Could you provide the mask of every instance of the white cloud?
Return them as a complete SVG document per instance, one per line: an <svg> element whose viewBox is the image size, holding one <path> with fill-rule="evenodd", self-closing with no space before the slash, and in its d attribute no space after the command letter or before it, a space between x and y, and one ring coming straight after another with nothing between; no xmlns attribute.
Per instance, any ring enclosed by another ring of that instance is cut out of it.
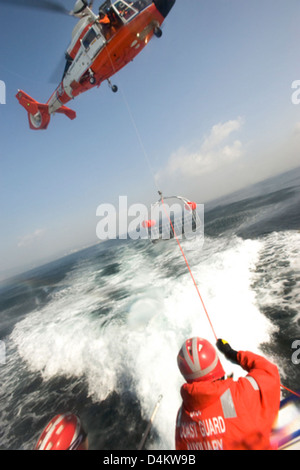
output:
<svg viewBox="0 0 300 470"><path fill-rule="evenodd" d="M20 248L25 247L31 245L40 238L42 237L45 232L45 229L37 229L32 233L24 236L20 238L17 246Z"/></svg>
<svg viewBox="0 0 300 470"><path fill-rule="evenodd" d="M300 132L300 122L297 122L294 127L294 132L295 134L299 134Z"/></svg>
<svg viewBox="0 0 300 470"><path fill-rule="evenodd" d="M173 176L188 178L198 177L198 176L209 173L232 163L241 157L243 153L242 144L238 139L228 143L231 134L239 130L243 123L242 118L228 121L224 123L220 123L213 126L208 136L204 138L203 142L200 146L199 150L192 152L183 147L178 150L171 155L165 168L161 169L156 175L157 183L166 177L175 177Z"/></svg>

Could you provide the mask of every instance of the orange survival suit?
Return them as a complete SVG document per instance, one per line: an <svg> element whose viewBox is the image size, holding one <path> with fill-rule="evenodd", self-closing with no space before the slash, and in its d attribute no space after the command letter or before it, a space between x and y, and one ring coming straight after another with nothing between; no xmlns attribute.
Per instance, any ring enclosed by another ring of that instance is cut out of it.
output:
<svg viewBox="0 0 300 470"><path fill-rule="evenodd" d="M271 450L270 439L271 430L278 413L280 404L280 379L277 367L264 358L251 352L238 351L237 356L237 363L249 373L246 377L240 378L236 382L231 379L202 382L185 383L181 388L182 404L177 416L175 441L177 450Z"/></svg>

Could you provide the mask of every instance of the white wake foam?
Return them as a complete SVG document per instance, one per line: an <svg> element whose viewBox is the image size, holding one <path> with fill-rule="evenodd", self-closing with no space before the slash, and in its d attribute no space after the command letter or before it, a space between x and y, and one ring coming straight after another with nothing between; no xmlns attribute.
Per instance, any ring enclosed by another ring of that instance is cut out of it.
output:
<svg viewBox="0 0 300 470"><path fill-rule="evenodd" d="M189 337L196 335L204 337L214 343L215 339L188 271L184 267L182 276L176 276L176 270L184 261L174 240L164 248L157 246L157 256L148 258L148 250L135 250L135 245L129 246L123 251L120 271L99 281L99 269L95 266L80 266L71 272L69 278L46 306L33 312L16 325L11 337L30 370L41 373L45 380L58 375L81 377L86 380L90 394L96 402L105 399L112 390L122 391L122 387L131 385L139 398L145 419L149 418L159 395L164 395L154 424L159 436L156 448L173 449L176 416L180 401L180 387L183 382L177 367L176 357L182 342ZM260 342L267 341L273 327L260 312L251 286L254 268L263 242L233 238L229 240L207 240L201 252L189 241L186 245L193 272L217 335L229 341L234 348L258 351ZM115 301L108 293L118 288L127 289L128 296ZM224 360L225 371L240 374L240 368L234 368ZM174 262L174 275L166 276L163 268L167 265L171 271ZM101 315L101 307L109 309L108 313Z"/></svg>

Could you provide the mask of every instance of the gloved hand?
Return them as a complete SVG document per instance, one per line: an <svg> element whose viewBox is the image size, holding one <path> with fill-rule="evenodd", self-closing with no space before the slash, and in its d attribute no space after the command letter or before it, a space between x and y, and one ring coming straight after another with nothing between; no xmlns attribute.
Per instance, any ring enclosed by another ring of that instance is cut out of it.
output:
<svg viewBox="0 0 300 470"><path fill-rule="evenodd" d="M232 349L228 342L222 339L218 339L216 345L220 352L222 352L226 358L230 361L235 364L239 364L237 357L238 353L238 352Z"/></svg>

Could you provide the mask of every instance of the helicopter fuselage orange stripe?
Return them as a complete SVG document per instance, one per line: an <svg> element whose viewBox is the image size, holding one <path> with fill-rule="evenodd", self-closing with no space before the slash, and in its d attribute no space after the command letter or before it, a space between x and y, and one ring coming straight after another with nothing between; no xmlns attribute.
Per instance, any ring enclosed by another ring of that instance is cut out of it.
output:
<svg viewBox="0 0 300 470"><path fill-rule="evenodd" d="M139 53L147 44L153 35L154 28L161 25L164 19L153 4L140 13L130 22L122 26L118 32L110 39L104 49L96 58L91 68L94 72L99 84L104 80L110 77L135 58Z"/></svg>

